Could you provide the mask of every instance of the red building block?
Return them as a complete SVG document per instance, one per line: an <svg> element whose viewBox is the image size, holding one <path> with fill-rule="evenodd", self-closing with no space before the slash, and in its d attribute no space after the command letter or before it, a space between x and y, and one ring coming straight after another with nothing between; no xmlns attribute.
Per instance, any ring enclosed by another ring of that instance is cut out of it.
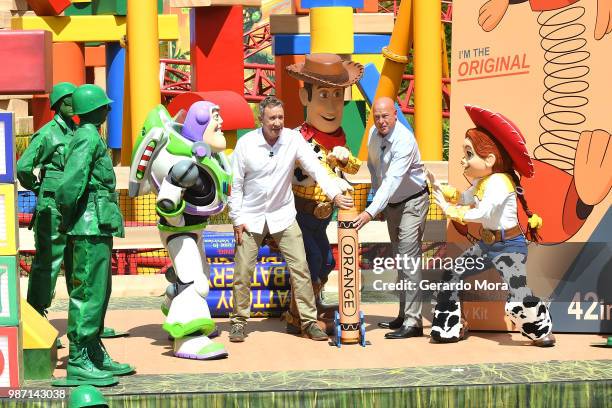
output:
<svg viewBox="0 0 612 408"><path fill-rule="evenodd" d="M19 355L19 343L18 339L19 331L19 327L0 327L0 397L8 397L8 388L18 388L21 384L22 376L20 368Z"/></svg>
<svg viewBox="0 0 612 408"><path fill-rule="evenodd" d="M222 130L226 131L242 129L249 129L254 128L255 124L253 113L248 104L242 95L231 91L211 91L207 92L185 92L173 98L167 108L169 112L173 117L183 108L186 112L192 104L198 101L209 101L217 104L220 108L220 113L223 120Z"/></svg>
<svg viewBox="0 0 612 408"><path fill-rule="evenodd" d="M242 95L244 91L243 13L241 6L215 6L211 7L196 7L191 9L190 27L191 31L191 67L192 89L196 91L207 91L228 90Z"/></svg>
<svg viewBox="0 0 612 408"><path fill-rule="evenodd" d="M52 68L53 64L52 53L52 32L41 30L0 30L0 69L0 93L9 94L23 94L46 93L50 92L52 84Z"/></svg>
<svg viewBox="0 0 612 408"><path fill-rule="evenodd" d="M302 124L304 120L304 109L299 98L299 90L302 85L301 81L289 76L284 68L290 64L303 63L306 58L302 55L285 55L281 56L277 55L275 58L275 75L276 83L275 88L276 96L283 101L284 105L285 122L285 126L289 128L294 128Z"/></svg>
<svg viewBox="0 0 612 408"><path fill-rule="evenodd" d="M53 117L53 113L50 108L49 103L50 105L49 94L43 95L34 95L31 101L31 110L33 118L33 130L36 131L40 129L43 125L50 121Z"/></svg>
<svg viewBox="0 0 612 408"><path fill-rule="evenodd" d="M29 7L35 12L37 16L55 16L59 15L62 11L71 5L71 0L27 0Z"/></svg>

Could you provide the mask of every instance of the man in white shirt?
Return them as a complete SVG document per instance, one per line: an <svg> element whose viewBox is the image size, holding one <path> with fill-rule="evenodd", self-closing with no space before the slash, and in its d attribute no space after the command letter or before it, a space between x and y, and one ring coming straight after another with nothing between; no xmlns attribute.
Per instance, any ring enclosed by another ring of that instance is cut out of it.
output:
<svg viewBox="0 0 612 408"><path fill-rule="evenodd" d="M267 233L271 234L278 245L290 271L290 280L296 299L303 334L314 340L328 340L327 334L317 325L315 301L301 231L295 219L296 213L291 183L296 163L317 182L328 196L338 207L346 209L353 207L352 198L344 196L343 192L352 188L343 180L330 177L309 145L298 132L284 127L284 112L282 102L274 97L268 97L260 103L260 118L262 127L246 134L238 141L232 158L233 181L229 203L236 244L233 296L234 307L231 320L230 342L242 342L246 336L245 326L250 313L250 284L259 248Z"/></svg>
<svg viewBox="0 0 612 408"><path fill-rule="evenodd" d="M407 287L414 287L418 290L408 290L400 292L400 310L397 318L389 322L380 322L378 327L396 330L385 334L385 338L397 339L422 336L422 295L418 289L421 278L421 248L425 222L429 207L429 195L427 186L425 169L422 163L417 143L411 131L397 121L397 113L392 98L382 97L374 102L372 110L375 124L370 131L368 145L368 166L372 179L372 188L375 192L372 203L354 221L355 227L359 229L383 212L386 219L394 254L402 257L417 258L418 262L408 262L408 265L418 265L414 270L399 268L398 273L399 282L404 281Z"/></svg>

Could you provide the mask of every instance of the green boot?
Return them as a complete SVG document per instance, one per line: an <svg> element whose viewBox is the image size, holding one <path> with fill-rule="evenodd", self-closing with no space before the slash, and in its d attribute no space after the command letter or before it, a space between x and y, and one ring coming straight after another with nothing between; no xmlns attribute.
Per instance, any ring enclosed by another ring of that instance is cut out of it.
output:
<svg viewBox="0 0 612 408"><path fill-rule="evenodd" d="M70 343L70 353L67 368L67 381L71 383L71 385L81 385L85 384L97 386L109 386L117 383L118 381L111 372L100 370L95 366L89 356L87 347L82 347L78 348Z"/></svg>
<svg viewBox="0 0 612 408"><path fill-rule="evenodd" d="M120 376L130 374L134 372L135 368L128 364L124 363L119 363L115 361L110 357L101 341L94 343L89 347L89 351L92 361L97 368L105 372Z"/></svg>

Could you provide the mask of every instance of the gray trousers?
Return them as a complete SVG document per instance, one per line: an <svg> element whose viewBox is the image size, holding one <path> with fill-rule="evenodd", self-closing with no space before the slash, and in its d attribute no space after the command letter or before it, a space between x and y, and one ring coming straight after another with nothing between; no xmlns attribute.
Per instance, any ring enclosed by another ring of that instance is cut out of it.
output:
<svg viewBox="0 0 612 408"><path fill-rule="evenodd" d="M426 193L399 205L395 206L388 205L384 211L394 256L398 254L401 258L405 257L418 259L416 270L398 268L398 281L414 282L412 286L417 290L400 291L399 295L400 299L399 317L404 319L404 324L415 327L422 327L422 294L419 288L419 284L422 278L421 269L422 242L426 219L429 209L429 194Z"/></svg>

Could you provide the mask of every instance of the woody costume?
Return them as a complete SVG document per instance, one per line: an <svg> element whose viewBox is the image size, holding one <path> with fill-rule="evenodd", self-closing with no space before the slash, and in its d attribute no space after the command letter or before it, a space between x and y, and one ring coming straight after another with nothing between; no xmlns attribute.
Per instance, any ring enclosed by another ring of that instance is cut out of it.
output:
<svg viewBox="0 0 612 408"><path fill-rule="evenodd" d="M304 63L291 65L286 68L289 75L304 82L300 97L307 110L307 119L298 129L304 138L308 142L326 170L331 175L342 177L342 172L356 174L362 162L350 153L346 147L346 136L341 126L344 89L358 81L363 74L363 65L350 61L344 61L336 54L312 54L306 56ZM333 205L317 183L296 165L292 182L297 214L296 219L301 229L317 307L319 315L326 310L321 298L321 293L331 271L336 266L326 232L333 212ZM296 305L292 300L289 311L284 315L289 327L300 327ZM344 156L342 161L338 156Z"/></svg>

